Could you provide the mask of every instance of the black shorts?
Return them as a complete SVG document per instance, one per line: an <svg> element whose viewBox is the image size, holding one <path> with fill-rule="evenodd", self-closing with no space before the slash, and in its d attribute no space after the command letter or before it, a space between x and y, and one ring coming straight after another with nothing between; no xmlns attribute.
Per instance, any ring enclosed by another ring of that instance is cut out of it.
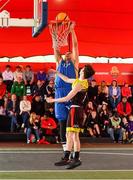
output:
<svg viewBox="0 0 133 180"><path fill-rule="evenodd" d="M67 132L81 132L83 131L84 119L84 111L83 107L71 107L69 113L67 121Z"/></svg>

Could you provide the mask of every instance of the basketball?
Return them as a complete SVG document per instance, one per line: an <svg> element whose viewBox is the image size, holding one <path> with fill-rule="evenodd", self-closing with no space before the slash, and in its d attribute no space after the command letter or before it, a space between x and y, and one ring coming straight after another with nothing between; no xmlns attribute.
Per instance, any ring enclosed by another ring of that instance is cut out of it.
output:
<svg viewBox="0 0 133 180"><path fill-rule="evenodd" d="M60 12L62 13L57 14L56 19L58 21L66 21L70 20L68 16L65 12Z"/></svg>

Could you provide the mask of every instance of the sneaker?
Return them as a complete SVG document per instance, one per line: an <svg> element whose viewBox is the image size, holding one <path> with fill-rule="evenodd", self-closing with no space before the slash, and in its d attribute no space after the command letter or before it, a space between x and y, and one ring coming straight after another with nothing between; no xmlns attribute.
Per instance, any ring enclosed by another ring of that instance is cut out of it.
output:
<svg viewBox="0 0 133 180"><path fill-rule="evenodd" d="M71 160L71 162L64 168L68 169L72 169L76 167L81 165L81 161L78 159L75 159Z"/></svg>
<svg viewBox="0 0 133 180"><path fill-rule="evenodd" d="M27 140L27 144L31 143L30 142L30 140Z"/></svg>
<svg viewBox="0 0 133 180"><path fill-rule="evenodd" d="M24 123L22 123L21 128L24 128Z"/></svg>
<svg viewBox="0 0 133 180"><path fill-rule="evenodd" d="M120 144L122 144L122 141L120 140L117 142Z"/></svg>
<svg viewBox="0 0 133 180"><path fill-rule="evenodd" d="M63 158L62 159L54 164L56 166L64 166L69 164L70 163L69 159Z"/></svg>

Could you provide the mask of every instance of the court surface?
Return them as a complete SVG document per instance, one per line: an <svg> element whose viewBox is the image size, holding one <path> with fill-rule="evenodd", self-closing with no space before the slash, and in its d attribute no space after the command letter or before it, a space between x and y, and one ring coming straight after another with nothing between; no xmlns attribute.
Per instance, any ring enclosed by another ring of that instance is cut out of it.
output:
<svg viewBox="0 0 133 180"><path fill-rule="evenodd" d="M17 179L15 178L22 179L52 179L100 179L133 179L133 147L125 147L123 146L118 148L113 146L113 148L109 147L103 148L104 147L96 148L82 148L81 157L82 165L78 167L73 170L66 170L65 167L58 167L54 166L54 162L60 160L62 153L62 149L58 147L56 148L38 148L40 147L32 148L0 148L0 179L6 179L10 178Z"/></svg>

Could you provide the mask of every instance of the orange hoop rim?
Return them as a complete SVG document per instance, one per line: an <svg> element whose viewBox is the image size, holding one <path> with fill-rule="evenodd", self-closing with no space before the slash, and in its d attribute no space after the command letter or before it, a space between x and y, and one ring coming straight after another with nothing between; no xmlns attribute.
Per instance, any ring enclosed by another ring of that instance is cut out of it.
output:
<svg viewBox="0 0 133 180"><path fill-rule="evenodd" d="M51 23L51 25L58 24L64 24L62 23L66 24L70 22L70 23L74 23L74 21L68 20L52 20L49 22L49 26Z"/></svg>

